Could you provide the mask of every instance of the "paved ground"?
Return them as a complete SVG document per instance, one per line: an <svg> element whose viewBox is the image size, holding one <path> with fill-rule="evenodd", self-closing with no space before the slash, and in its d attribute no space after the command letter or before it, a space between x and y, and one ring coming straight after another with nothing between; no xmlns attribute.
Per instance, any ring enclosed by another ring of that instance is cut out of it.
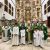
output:
<svg viewBox="0 0 50 50"><path fill-rule="evenodd" d="M40 48L41 47L36 47L32 44L28 45L26 45L14 46L12 48L11 41L6 42L2 42L0 39L0 50L49 50L50 48L50 42L47 43L44 47L44 49Z"/></svg>

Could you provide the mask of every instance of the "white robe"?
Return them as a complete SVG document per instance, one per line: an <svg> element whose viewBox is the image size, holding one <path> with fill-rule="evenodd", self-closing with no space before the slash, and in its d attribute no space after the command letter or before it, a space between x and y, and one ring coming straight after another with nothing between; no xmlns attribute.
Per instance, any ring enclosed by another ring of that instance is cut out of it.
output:
<svg viewBox="0 0 50 50"><path fill-rule="evenodd" d="M43 31L39 31L39 40L38 38L39 42L39 45L43 47L44 45L44 35Z"/></svg>
<svg viewBox="0 0 50 50"><path fill-rule="evenodd" d="M13 27L13 33L12 31L13 35L12 40L12 45L19 45L19 27Z"/></svg>
<svg viewBox="0 0 50 50"><path fill-rule="evenodd" d="M20 31L21 35L21 41L20 39L21 43L21 44L25 44L25 29L24 29Z"/></svg>
<svg viewBox="0 0 50 50"><path fill-rule="evenodd" d="M39 39L38 35L39 31L37 30L36 32L35 30L33 34L34 38L34 45L37 46L38 46L39 42L38 39Z"/></svg>
<svg viewBox="0 0 50 50"><path fill-rule="evenodd" d="M2 34L2 39L3 41L7 41L8 39L7 35L8 31L9 28L6 26L5 27L3 26L2 28L4 32Z"/></svg>
<svg viewBox="0 0 50 50"><path fill-rule="evenodd" d="M34 31L34 45L36 46L40 46L38 45L43 46L43 40L44 36L43 31Z"/></svg>

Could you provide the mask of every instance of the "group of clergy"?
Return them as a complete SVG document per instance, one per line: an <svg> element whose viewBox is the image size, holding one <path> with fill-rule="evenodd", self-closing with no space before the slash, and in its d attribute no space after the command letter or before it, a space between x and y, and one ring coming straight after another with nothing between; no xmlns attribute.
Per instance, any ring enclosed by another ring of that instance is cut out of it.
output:
<svg viewBox="0 0 50 50"><path fill-rule="evenodd" d="M17 21L14 25L13 23L13 26L9 27L5 26L6 27L2 27L2 28L4 31L3 35L5 33L4 37L5 36L4 40L5 38L5 42L8 38L7 34L8 30L7 32L8 29L10 34L11 33L12 46L13 45L15 45L26 44L26 43L31 44L33 42L35 46L38 46L43 47L44 42L43 44L44 40L47 40L48 36L47 28L46 24L45 24L41 22L34 23L33 21L31 24L29 20L27 24L24 23L26 22L21 22L19 26L18 22ZM9 29L10 29L10 30L9 31Z"/></svg>

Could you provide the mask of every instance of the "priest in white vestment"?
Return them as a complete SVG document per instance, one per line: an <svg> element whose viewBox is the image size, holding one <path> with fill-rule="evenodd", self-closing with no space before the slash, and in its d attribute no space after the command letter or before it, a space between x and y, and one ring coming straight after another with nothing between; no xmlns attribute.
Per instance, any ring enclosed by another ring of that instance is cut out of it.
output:
<svg viewBox="0 0 50 50"><path fill-rule="evenodd" d="M12 45L19 45L19 28L16 23L15 26L13 28L13 33L12 31L13 35L12 40Z"/></svg>

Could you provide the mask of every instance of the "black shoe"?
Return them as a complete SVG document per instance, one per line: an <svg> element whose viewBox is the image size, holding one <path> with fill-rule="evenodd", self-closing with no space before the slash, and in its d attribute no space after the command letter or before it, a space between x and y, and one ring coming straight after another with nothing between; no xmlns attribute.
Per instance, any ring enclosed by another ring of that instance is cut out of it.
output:
<svg viewBox="0 0 50 50"><path fill-rule="evenodd" d="M40 48L44 49L41 45Z"/></svg>

